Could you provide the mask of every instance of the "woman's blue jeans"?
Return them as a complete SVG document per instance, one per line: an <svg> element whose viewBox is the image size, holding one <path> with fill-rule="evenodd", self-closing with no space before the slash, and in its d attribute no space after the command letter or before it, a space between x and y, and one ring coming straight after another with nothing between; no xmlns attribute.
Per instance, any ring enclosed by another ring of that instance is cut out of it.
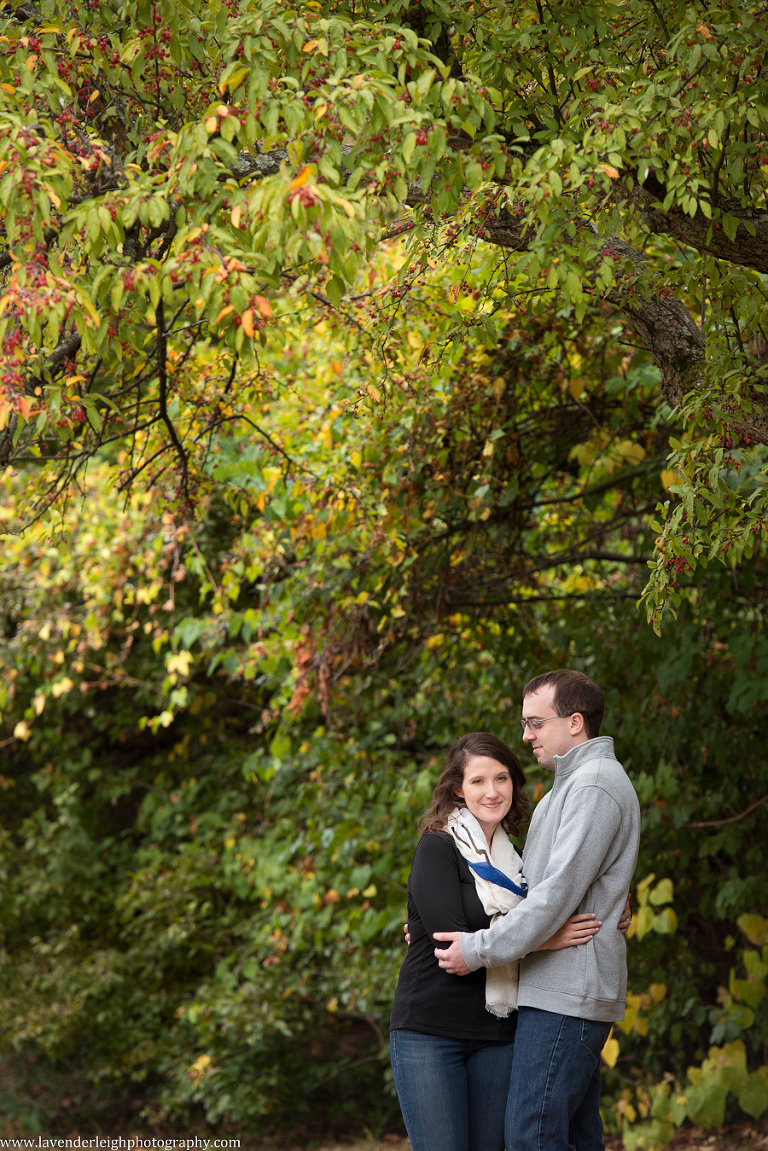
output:
<svg viewBox="0 0 768 1151"><path fill-rule="evenodd" d="M390 1033L391 1058L394 1080L406 1129L414 1151L504 1151L504 1119L514 1047L513 1043L484 1042L447 1038L398 1029Z"/></svg>

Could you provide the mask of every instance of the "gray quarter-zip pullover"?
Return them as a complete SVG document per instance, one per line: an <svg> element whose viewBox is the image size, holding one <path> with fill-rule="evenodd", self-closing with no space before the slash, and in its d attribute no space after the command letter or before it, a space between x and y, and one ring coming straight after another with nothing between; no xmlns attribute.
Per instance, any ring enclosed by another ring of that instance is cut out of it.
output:
<svg viewBox="0 0 768 1151"><path fill-rule="evenodd" d="M522 958L519 986L519 1005L592 1020L610 1022L624 1018L626 991L626 953L624 937L617 929L637 859L640 823L639 803L631 782L615 756L611 737L598 737L573 747L565 756L555 756L555 784L534 810L523 857L524 872L529 885L528 898L485 930L461 934L461 951L470 969L500 966ZM594 912L604 925L588 944L558 950L530 953L549 937L575 912Z"/></svg>

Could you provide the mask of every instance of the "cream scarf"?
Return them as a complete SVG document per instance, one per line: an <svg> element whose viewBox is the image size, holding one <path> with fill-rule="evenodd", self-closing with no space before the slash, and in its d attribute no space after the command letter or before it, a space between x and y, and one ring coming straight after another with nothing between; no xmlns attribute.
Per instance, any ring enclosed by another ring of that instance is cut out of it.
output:
<svg viewBox="0 0 768 1151"><path fill-rule="evenodd" d="M479 823L466 807L456 807L448 818L446 830L453 838L459 852L468 863L475 879L477 893L485 911L493 920L514 908L527 893L527 885L522 873L522 860L500 825L495 830L490 851L483 831ZM507 965L486 970L486 1009L495 1016L504 1018L517 1008L518 978L519 963L515 962Z"/></svg>

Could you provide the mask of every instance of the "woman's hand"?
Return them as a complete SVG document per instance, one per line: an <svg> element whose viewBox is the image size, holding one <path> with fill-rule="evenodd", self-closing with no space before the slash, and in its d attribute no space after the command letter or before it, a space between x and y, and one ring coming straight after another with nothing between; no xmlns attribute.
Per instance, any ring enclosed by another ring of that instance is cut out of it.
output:
<svg viewBox="0 0 768 1151"><path fill-rule="evenodd" d="M547 950L555 950L575 946L589 942L602 926L602 921L598 921L593 913L582 913L571 916L553 936L534 950L538 951Z"/></svg>

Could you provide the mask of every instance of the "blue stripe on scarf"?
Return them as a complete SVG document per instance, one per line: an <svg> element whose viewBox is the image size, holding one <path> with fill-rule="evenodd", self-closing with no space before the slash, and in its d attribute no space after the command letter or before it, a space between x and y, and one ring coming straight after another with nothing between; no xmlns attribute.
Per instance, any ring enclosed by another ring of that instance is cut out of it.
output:
<svg viewBox="0 0 768 1151"><path fill-rule="evenodd" d="M522 898L527 897L527 885L522 888L514 883L509 877L489 863L485 862L471 862L467 861L471 869L478 875L485 880L512 892Z"/></svg>

